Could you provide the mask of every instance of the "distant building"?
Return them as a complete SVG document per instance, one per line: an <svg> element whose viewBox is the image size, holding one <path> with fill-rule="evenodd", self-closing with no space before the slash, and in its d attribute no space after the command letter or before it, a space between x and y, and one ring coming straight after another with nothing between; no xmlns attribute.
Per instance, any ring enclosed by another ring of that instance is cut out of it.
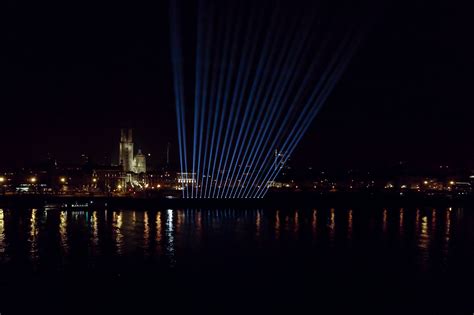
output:
<svg viewBox="0 0 474 315"><path fill-rule="evenodd" d="M181 172L177 174L177 183L182 185L187 184L192 184L196 183L195 174L196 173L194 173Z"/></svg>
<svg viewBox="0 0 474 315"><path fill-rule="evenodd" d="M126 182L128 178L126 173L118 166L96 166L93 171L91 177L90 183L96 188L106 193L110 193L114 191L123 191L126 187Z"/></svg>
<svg viewBox="0 0 474 315"><path fill-rule="evenodd" d="M146 158L144 154L139 149L137 155L134 156L134 149L133 136L132 129L121 129L121 135L119 153L119 162L124 172L130 172L139 174L142 173L146 173Z"/></svg>
<svg viewBox="0 0 474 315"><path fill-rule="evenodd" d="M123 171L128 172L133 172L133 164L134 156L133 158L134 150L133 137L132 133L132 129L121 129L121 134L119 158L119 164L122 165Z"/></svg>
<svg viewBox="0 0 474 315"><path fill-rule="evenodd" d="M142 150L138 150L138 152L136 156L134 158L133 168L133 172L137 173L138 174L142 173L146 173L146 159L145 155L140 151Z"/></svg>

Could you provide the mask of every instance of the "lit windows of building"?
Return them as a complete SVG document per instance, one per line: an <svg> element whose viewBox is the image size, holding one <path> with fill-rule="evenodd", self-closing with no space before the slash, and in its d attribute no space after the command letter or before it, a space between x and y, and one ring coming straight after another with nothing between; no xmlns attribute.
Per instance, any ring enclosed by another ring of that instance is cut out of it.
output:
<svg viewBox="0 0 474 315"><path fill-rule="evenodd" d="M177 182L180 184L191 184L196 183L195 174L196 173L189 173L183 172L177 174Z"/></svg>

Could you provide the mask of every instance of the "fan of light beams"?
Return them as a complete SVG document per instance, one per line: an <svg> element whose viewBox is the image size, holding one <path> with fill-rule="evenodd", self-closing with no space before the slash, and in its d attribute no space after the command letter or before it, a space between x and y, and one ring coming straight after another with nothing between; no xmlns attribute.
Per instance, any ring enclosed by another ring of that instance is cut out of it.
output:
<svg viewBox="0 0 474 315"><path fill-rule="evenodd" d="M188 7L184 2L172 1L170 7L171 54L173 67L181 173L179 177L184 198L263 198L309 127L348 64L364 32L360 17L350 5L338 7L324 2L309 5L281 2L210 1L198 0L197 9ZM190 10L197 13L194 22L184 18L184 13ZM186 40L190 33L195 40Z"/></svg>

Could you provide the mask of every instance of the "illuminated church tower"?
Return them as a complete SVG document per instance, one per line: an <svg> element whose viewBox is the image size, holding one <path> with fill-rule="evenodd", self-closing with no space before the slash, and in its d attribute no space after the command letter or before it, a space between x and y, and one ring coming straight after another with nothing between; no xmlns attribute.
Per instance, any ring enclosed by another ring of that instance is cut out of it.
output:
<svg viewBox="0 0 474 315"><path fill-rule="evenodd" d="M121 129L120 151L119 156L119 162L122 166L125 172L133 172L134 160L133 156L134 152L133 144L132 129Z"/></svg>
<svg viewBox="0 0 474 315"><path fill-rule="evenodd" d="M134 166L133 171L138 174L142 173L146 173L146 158L144 154L142 153L140 149L139 149L137 154L134 158Z"/></svg>

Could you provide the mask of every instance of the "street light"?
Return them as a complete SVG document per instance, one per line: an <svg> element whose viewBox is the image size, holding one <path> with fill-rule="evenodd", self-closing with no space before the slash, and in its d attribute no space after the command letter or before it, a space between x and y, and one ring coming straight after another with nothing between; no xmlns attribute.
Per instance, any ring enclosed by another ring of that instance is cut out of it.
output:
<svg viewBox="0 0 474 315"><path fill-rule="evenodd" d="M5 177L0 177L0 183L6 182L4 181L6 180Z"/></svg>
<svg viewBox="0 0 474 315"><path fill-rule="evenodd" d="M61 176L60 181L61 183L65 183L66 182L66 178L62 177Z"/></svg>
<svg viewBox="0 0 474 315"><path fill-rule="evenodd" d="M97 178L93 178L92 181L94 183L98 182L97 181Z"/></svg>
<svg viewBox="0 0 474 315"><path fill-rule="evenodd" d="M35 183L37 180L37 178L35 177L31 177L30 180L31 183Z"/></svg>

